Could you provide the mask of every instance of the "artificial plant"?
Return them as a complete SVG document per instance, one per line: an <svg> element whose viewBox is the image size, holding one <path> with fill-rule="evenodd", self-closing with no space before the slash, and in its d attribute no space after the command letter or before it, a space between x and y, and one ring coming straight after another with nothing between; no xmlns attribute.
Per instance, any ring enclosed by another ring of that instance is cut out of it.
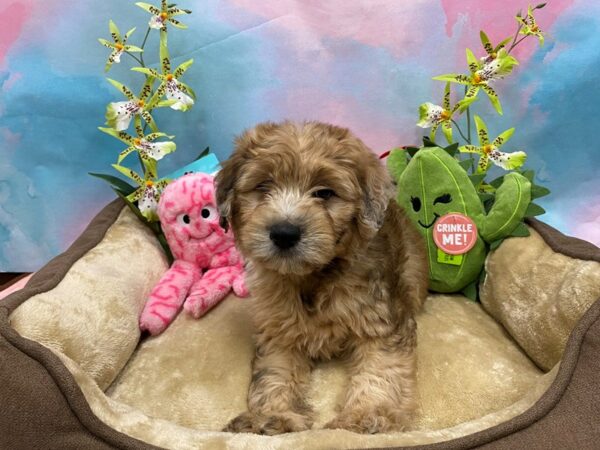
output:
<svg viewBox="0 0 600 450"><path fill-rule="evenodd" d="M499 96L492 85L512 73L518 61L512 54L513 50L529 36L536 36L543 46L544 34L536 23L534 11L544 8L545 4L528 8L527 15L517 14L517 29L514 35L493 46L486 33L481 30L480 37L483 48L479 59L471 49L465 49L469 74L444 74L433 78L445 82L442 105L427 102L420 105L418 126L431 129L429 135L423 138L424 146L393 149L388 159L388 166L399 187L397 200L402 205L426 240L429 260L431 289L441 292L462 291L472 298L476 297L476 285L482 271L484 260L488 250L497 248L504 238L511 236L527 236L529 232L523 219L544 213L544 209L530 201L548 194L550 190L534 184L534 171L522 169L528 155L523 151L504 152L504 147L516 129L511 127L491 140L486 125L479 115L473 114L474 103L483 92L488 98L493 108L499 115L503 114ZM442 214L457 212L472 217L479 231L477 245L463 255L453 256L445 254L434 244L432 233L434 223ZM487 179L489 169L493 165L510 172L491 181ZM453 105L451 86L464 85L463 97ZM448 144L443 148L435 142L440 127ZM461 126L459 116L463 116L466 132ZM477 141L472 138L471 129L476 129Z"/></svg>
<svg viewBox="0 0 600 450"><path fill-rule="evenodd" d="M128 146L118 156L112 168L136 183L134 187L120 178L106 174L91 173L91 175L104 179L142 221L152 229L169 255L169 249L161 229L156 210L160 194L170 180L158 177L158 163L162 158L176 150L176 144L173 140L174 136L160 130L152 115L153 110L159 108L169 108L183 112L189 110L195 102L195 92L180 79L193 63L192 59L185 61L172 71L167 40L169 29L176 28L184 29L188 27L174 17L190 14L190 10L178 8L176 4L168 4L166 0L162 0L160 6L139 2L135 4L151 14L147 29L140 46L135 46L128 43L136 28L131 28L123 37L114 21L109 20L109 30L112 40L99 39L100 43L111 50L104 70L108 72L115 63L120 63L123 55L128 55L135 65L130 69L140 74L140 89L134 90L115 80L107 78L108 82L124 95L125 100L108 103L106 110L106 127L98 127L101 131L121 141ZM155 33L159 33L159 67L149 67L145 64L144 57L149 40ZM130 167L134 159L128 156L134 154L138 157L139 172ZM133 123L133 132L128 131ZM200 156L206 155L207 149Z"/></svg>

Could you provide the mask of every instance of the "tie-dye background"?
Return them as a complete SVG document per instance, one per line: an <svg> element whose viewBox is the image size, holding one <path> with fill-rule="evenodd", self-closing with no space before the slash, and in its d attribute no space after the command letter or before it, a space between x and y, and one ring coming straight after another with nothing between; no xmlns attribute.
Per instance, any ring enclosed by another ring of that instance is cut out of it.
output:
<svg viewBox="0 0 600 450"><path fill-rule="evenodd" d="M378 153L400 144L417 143L423 131L415 127L418 105L425 101L439 102L444 84L430 80L436 74L465 71L464 46L479 50L478 30L486 29L493 43L515 31L514 12L527 7L526 0L220 0L180 1L180 6L192 9L195 13L182 19L190 29L170 31L170 45L176 65L191 56L197 61L185 76L198 93L199 101L189 114L161 111L155 115L161 129L177 135L178 151L164 160L164 174L190 160L207 145L222 159L229 154L233 135L265 119L321 119L350 127ZM122 144L96 130L103 123L105 103L122 99L104 79L103 69L108 50L98 45L97 37L108 37L107 22L112 17L123 31L134 25L139 26L130 43L140 44L149 15L127 0L0 0L0 271L33 271L68 246L102 205L113 198L112 191L100 181L87 176L87 171L109 171ZM494 135L516 124L517 130L507 150L523 149L529 153L528 166L538 170L539 182L553 189L552 195L539 201L549 212L540 218L564 231L600 244L600 155L597 140L600 116L600 2L593 0L552 0L537 14L539 25L550 34L543 49L532 39L516 51L521 63L512 77L498 84L505 113L501 119L494 115L487 99L481 98L478 107ZM110 76L137 87L140 76L119 65ZM157 63L155 53L146 55L146 62ZM157 34L151 34L150 47L157 44Z"/></svg>

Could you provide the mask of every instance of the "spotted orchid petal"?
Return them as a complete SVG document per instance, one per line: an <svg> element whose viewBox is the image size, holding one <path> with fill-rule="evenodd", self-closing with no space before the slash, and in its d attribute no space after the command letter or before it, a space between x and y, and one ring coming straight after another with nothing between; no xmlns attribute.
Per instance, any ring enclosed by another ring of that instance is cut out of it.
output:
<svg viewBox="0 0 600 450"><path fill-rule="evenodd" d="M167 43L167 34L165 30L161 30L160 34L159 55L161 62L161 66L163 75L168 75L171 71L171 65L169 53Z"/></svg>
<svg viewBox="0 0 600 450"><path fill-rule="evenodd" d="M139 140L135 145L141 154L157 161L162 159L166 155L175 151L176 149L176 144L170 141L162 142L150 142L144 139L145 140Z"/></svg>
<svg viewBox="0 0 600 450"><path fill-rule="evenodd" d="M145 110L141 109L139 113L146 123L148 124L150 128L153 132L157 132L158 128L153 118L149 112Z"/></svg>
<svg viewBox="0 0 600 450"><path fill-rule="evenodd" d="M475 115L474 114L474 119L476 126L477 134L479 138L479 142L481 146L489 144L489 140L487 127L485 123L479 116Z"/></svg>
<svg viewBox="0 0 600 450"><path fill-rule="evenodd" d="M444 109L449 110L450 110L450 99L451 93L450 86L450 82L447 82L445 86L444 93L443 101L442 105Z"/></svg>
<svg viewBox="0 0 600 450"><path fill-rule="evenodd" d="M432 78L435 80L452 82L467 85L471 84L471 79L469 76L461 74L445 74L438 76Z"/></svg>
<svg viewBox="0 0 600 450"><path fill-rule="evenodd" d="M459 152L464 153L480 153L480 151L479 147L472 145L464 145L466 146L462 146L458 147Z"/></svg>
<svg viewBox="0 0 600 450"><path fill-rule="evenodd" d="M138 186L142 186L145 184L145 180L133 170L118 164L112 164L112 167L116 170L132 180L137 183Z"/></svg>
<svg viewBox="0 0 600 450"><path fill-rule="evenodd" d="M472 85L468 87L468 88L464 98L457 103L457 106L460 112L464 111L467 108L475 101L477 100L477 95L479 91L480 87L479 85Z"/></svg>
<svg viewBox="0 0 600 450"><path fill-rule="evenodd" d="M124 143L129 145L133 145L133 142L134 138L125 132L123 131L118 131L113 128L109 128L99 127L98 129L103 132L112 136Z"/></svg>
<svg viewBox="0 0 600 450"><path fill-rule="evenodd" d="M467 48L466 51L466 57L469 69L472 74L476 72L476 71L480 69L480 64L479 62L471 50Z"/></svg>
<svg viewBox="0 0 600 450"><path fill-rule="evenodd" d="M155 132L157 133L152 133L146 136L145 137L144 139L149 142L151 142L161 137L166 137L170 139L172 139L176 136L172 135L167 135L166 133L160 132Z"/></svg>
<svg viewBox="0 0 600 450"><path fill-rule="evenodd" d="M109 29L111 36L116 44L121 42L121 37L120 32L116 24L111 20L109 22Z"/></svg>
<svg viewBox="0 0 600 450"><path fill-rule="evenodd" d="M431 128L430 132L429 137L431 141L435 141L435 137L439 124L437 123L435 123Z"/></svg>
<svg viewBox="0 0 600 450"><path fill-rule="evenodd" d="M190 14L191 12L190 10L177 8L178 7L172 7L167 10L167 14L168 13L170 17L176 16L184 14Z"/></svg>
<svg viewBox="0 0 600 450"><path fill-rule="evenodd" d="M444 121L441 126L442 126L442 131L448 143L451 144L453 143L452 125L450 121L448 120L449 121Z"/></svg>
<svg viewBox="0 0 600 450"><path fill-rule="evenodd" d="M153 5L148 3L142 2L139 2L135 3L137 6L154 15L160 15L161 11L160 9Z"/></svg>
<svg viewBox="0 0 600 450"><path fill-rule="evenodd" d="M498 147L502 146L505 142L509 140L513 134L515 130L515 128L514 127L507 130L500 134L497 138L492 141L491 145L497 147Z"/></svg>
<svg viewBox="0 0 600 450"><path fill-rule="evenodd" d="M498 113L498 114L503 115L503 111L498 97L494 89L487 85L483 84L480 86L487 95L490 100L490 101Z"/></svg>
<svg viewBox="0 0 600 450"><path fill-rule="evenodd" d="M131 153L136 150L136 147L132 146L128 147L126 149L119 153L117 161L118 165L119 164Z"/></svg>
<svg viewBox="0 0 600 450"><path fill-rule="evenodd" d="M146 74L147 75L160 79L164 78L164 76L154 69L148 68L138 67L134 67L130 70Z"/></svg>
<svg viewBox="0 0 600 450"><path fill-rule="evenodd" d="M144 188L141 198L138 201L138 207L142 215L151 221L157 220L157 209L159 197L159 192L154 185L149 185Z"/></svg>
<svg viewBox="0 0 600 450"><path fill-rule="evenodd" d="M190 68L194 61L193 59L189 59L178 66L173 73L173 76L178 79Z"/></svg>
<svg viewBox="0 0 600 450"><path fill-rule="evenodd" d="M184 83L179 80L177 80L178 85L181 90L186 94L187 94L195 100L196 99L196 95L194 91L191 87Z"/></svg>
<svg viewBox="0 0 600 450"><path fill-rule="evenodd" d="M484 153L480 153L480 158L477 165L476 174L483 174L487 172L491 164L488 156Z"/></svg>
<svg viewBox="0 0 600 450"><path fill-rule="evenodd" d="M512 71L514 66L519 64L516 59L508 54L505 49L501 49L497 54L497 57L484 65L479 74L482 79L486 81L493 81L504 78L507 75Z"/></svg>
<svg viewBox="0 0 600 450"><path fill-rule="evenodd" d="M122 131L128 128L133 118L141 109L137 103L132 101L122 101L120 102L110 102L107 108L105 116L107 125L112 128L118 131Z"/></svg>
<svg viewBox="0 0 600 450"><path fill-rule="evenodd" d="M194 99L185 93L180 88L177 80L173 79L166 83L166 90L165 95L168 100L175 100L175 102L169 106L176 110L187 111L194 103Z"/></svg>
<svg viewBox="0 0 600 450"><path fill-rule="evenodd" d="M115 44L110 42L105 39L101 38L100 38L97 40L101 43L100 44L106 47L111 49L115 49Z"/></svg>
<svg viewBox="0 0 600 450"><path fill-rule="evenodd" d="M181 29L187 29L188 27L177 20L170 17L166 20L174 26Z"/></svg>
<svg viewBox="0 0 600 450"><path fill-rule="evenodd" d="M107 78L108 81L116 88L125 95L128 99L133 101L137 101L137 99L131 90L126 86L113 79Z"/></svg>
<svg viewBox="0 0 600 450"><path fill-rule="evenodd" d="M442 118L446 110L441 106L428 102L427 102L420 105L419 110L419 121L416 125L422 128L429 128L435 125L439 125L443 120Z"/></svg>
<svg viewBox="0 0 600 450"><path fill-rule="evenodd" d="M489 157L492 162L496 165L500 167L505 170L512 170L516 169L520 167L525 163L527 156L525 152L521 151L514 152L510 153L501 152L495 149L489 153Z"/></svg>
<svg viewBox="0 0 600 450"><path fill-rule="evenodd" d="M136 29L136 27L131 28L133 29L128 30L123 38L123 42L122 40L123 45L125 45L130 36L131 36Z"/></svg>

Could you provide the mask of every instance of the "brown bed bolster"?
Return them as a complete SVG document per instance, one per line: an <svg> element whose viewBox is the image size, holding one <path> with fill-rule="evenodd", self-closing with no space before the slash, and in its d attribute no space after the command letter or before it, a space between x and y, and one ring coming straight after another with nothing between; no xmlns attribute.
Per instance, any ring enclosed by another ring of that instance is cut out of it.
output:
<svg viewBox="0 0 600 450"><path fill-rule="evenodd" d="M67 251L54 259L32 277L23 290L16 292L0 302L0 449L154 449L158 448L121 433L103 423L94 415L72 375L56 355L39 343L23 338L10 327L8 317L13 310L32 296L53 289L62 279L75 262L100 242L123 208L123 201L116 200L104 208L92 221L83 233ZM600 446L600 313L600 298L583 316L571 334L556 378L551 386L534 405L522 414L508 421L477 433L441 443L401 448L420 449L452 449L480 447L494 449L594 449ZM554 251L578 259L600 261L600 249L585 241L567 236L538 220L531 220L528 224L537 231Z"/></svg>

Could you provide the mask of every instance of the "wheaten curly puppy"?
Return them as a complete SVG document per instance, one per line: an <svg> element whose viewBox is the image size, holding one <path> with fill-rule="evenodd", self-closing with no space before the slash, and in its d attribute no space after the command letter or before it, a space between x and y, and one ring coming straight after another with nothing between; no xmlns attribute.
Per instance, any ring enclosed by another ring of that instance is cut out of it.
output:
<svg viewBox="0 0 600 450"><path fill-rule="evenodd" d="M327 427L370 433L402 429L415 405L415 361L416 329L415 316L427 294L427 263L422 239L393 198L394 190L390 177L375 155L346 129L315 122L301 124L285 123L264 123L246 132L237 139L235 151L217 175L217 199L224 226L231 225L238 247L248 262L248 283L252 296L252 313L256 328L256 353L248 399L248 411L233 419L225 430L271 434L310 429L312 412L305 396L312 367L316 361L339 357L347 360L351 378L344 403L338 415Z"/></svg>

